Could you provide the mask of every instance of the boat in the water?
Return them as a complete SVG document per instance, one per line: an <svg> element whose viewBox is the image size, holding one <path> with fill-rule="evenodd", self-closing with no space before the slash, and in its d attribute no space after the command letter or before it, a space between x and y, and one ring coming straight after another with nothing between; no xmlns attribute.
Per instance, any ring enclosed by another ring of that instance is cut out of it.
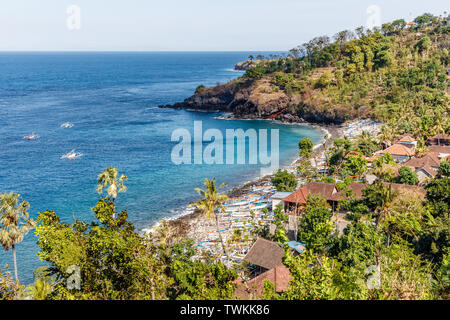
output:
<svg viewBox="0 0 450 320"><path fill-rule="evenodd" d="M60 125L62 126L59 127L64 128L71 128L75 125L74 124L69 122L66 122Z"/></svg>
<svg viewBox="0 0 450 320"><path fill-rule="evenodd" d="M39 136L37 134L33 133L30 135L28 135L24 136L24 139L29 140L35 140L39 138Z"/></svg>
<svg viewBox="0 0 450 320"><path fill-rule="evenodd" d="M66 159L71 160L76 159L82 156L83 154L76 152L75 153L75 149L72 150L68 153L61 156L61 159Z"/></svg>

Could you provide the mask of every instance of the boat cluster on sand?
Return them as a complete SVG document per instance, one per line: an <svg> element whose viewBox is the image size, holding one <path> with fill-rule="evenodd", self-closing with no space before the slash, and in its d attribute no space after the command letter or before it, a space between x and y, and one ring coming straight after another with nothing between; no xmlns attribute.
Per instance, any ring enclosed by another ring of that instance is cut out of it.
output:
<svg viewBox="0 0 450 320"><path fill-rule="evenodd" d="M219 229L229 257L229 261L224 257L219 235L215 222L206 219L200 215L189 220L189 230L187 236L194 240L197 249L199 257L204 250L216 256L226 264L237 262L243 259L256 239L256 236L252 232L256 228L269 225L274 219L274 215L271 197L276 193L276 189L272 184L270 179L266 178L262 184L253 187L251 191L231 198L224 204L225 208L224 212L218 214ZM363 119L350 122L341 127L332 134L332 138L336 138L346 136L352 139L363 132L367 132L371 135L376 135L380 130L382 124L370 119ZM312 166L317 168L318 171L326 170L326 162L325 151L327 142L325 141L315 147L316 154L311 160ZM307 182L301 177L297 175L297 180L299 188ZM295 164L284 169L288 171L296 174L296 166Z"/></svg>
<svg viewBox="0 0 450 320"><path fill-rule="evenodd" d="M382 123L375 121L371 119L360 119L362 120L357 120L347 123L343 131L344 136L351 138L353 138L365 132L369 133L369 135L376 135L380 132L382 125Z"/></svg>
<svg viewBox="0 0 450 320"><path fill-rule="evenodd" d="M270 198L276 191L272 184L266 180L264 185L252 187L252 191L237 197L231 198L224 204L225 210L218 215L219 233L214 222L196 219L190 223L195 223L195 231L192 227L192 232L190 236L196 240L196 246L199 252L206 251L215 255L219 252L223 252L220 241L219 232L221 233L231 262L238 262L245 256L255 239L251 231L257 228L270 223L274 218ZM224 264L228 261L223 260Z"/></svg>
<svg viewBox="0 0 450 320"><path fill-rule="evenodd" d="M83 156L83 154L75 151L75 149L74 149L69 152L65 154L64 154L59 158L62 159L73 160L79 158ZM32 134L24 136L23 138L26 140L36 140L40 138L41 137L33 132ZM69 122L66 122L60 125L60 127L64 129L66 129L74 127L74 124Z"/></svg>

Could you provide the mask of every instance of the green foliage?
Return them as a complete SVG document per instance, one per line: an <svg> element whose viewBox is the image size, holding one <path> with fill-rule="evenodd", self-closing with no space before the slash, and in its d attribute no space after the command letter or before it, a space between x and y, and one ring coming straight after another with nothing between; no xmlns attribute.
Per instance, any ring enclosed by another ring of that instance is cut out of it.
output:
<svg viewBox="0 0 450 320"><path fill-rule="evenodd" d="M450 211L450 177L441 177L433 179L426 187L427 193L426 197L431 209L433 216L447 216Z"/></svg>
<svg viewBox="0 0 450 320"><path fill-rule="evenodd" d="M0 269L0 301L3 300L17 300L22 299L24 294L24 290L23 286L22 286L16 282L13 281L9 272L3 272L1 268Z"/></svg>
<svg viewBox="0 0 450 320"><path fill-rule="evenodd" d="M398 171L399 175L396 179L398 183L411 185L415 185L419 182L417 174L410 167L402 166Z"/></svg>
<svg viewBox="0 0 450 320"><path fill-rule="evenodd" d="M414 19L414 21L417 25L418 28L423 27L431 24L435 19L433 15L429 13L425 13L425 14L419 16Z"/></svg>
<svg viewBox="0 0 450 320"><path fill-rule="evenodd" d="M319 258L309 250L294 258L288 254L284 262L289 269L292 277L290 284L286 292L282 294L282 299L295 300L330 300L344 298L339 294L340 290L334 284L339 271L338 267L333 260L325 256Z"/></svg>
<svg viewBox="0 0 450 320"><path fill-rule="evenodd" d="M278 171L272 176L271 181L275 187L276 187L277 191L290 192L294 191L297 186L297 182L294 174L287 172L289 171L278 169Z"/></svg>
<svg viewBox="0 0 450 320"><path fill-rule="evenodd" d="M118 169L114 167L108 167L98 175L97 190L100 195L103 193L103 189L106 188L107 190L107 197L111 197L114 203L119 192L126 192L127 188L124 184L124 181L128 180L127 176L123 175L123 174L119 176Z"/></svg>
<svg viewBox="0 0 450 320"><path fill-rule="evenodd" d="M345 267L358 267L362 270L371 265L376 263L376 253L381 247L384 241L383 235L377 232L377 230L374 226L363 223L351 223L344 231L343 236L339 238L330 250L331 255L336 257Z"/></svg>
<svg viewBox="0 0 450 320"><path fill-rule="evenodd" d="M173 275L175 282L175 286L173 292L174 297L179 300L215 300L232 299L235 286L230 282L237 278L237 274L233 271L228 269L220 262L216 262L211 259L204 263L199 261L185 261L175 260L171 265L170 270Z"/></svg>
<svg viewBox="0 0 450 320"><path fill-rule="evenodd" d="M339 173L342 178L346 177L351 176L351 177L360 175L366 172L367 168L367 160L362 157L363 156L358 155L350 154L347 158L343 163L341 169Z"/></svg>
<svg viewBox="0 0 450 320"><path fill-rule="evenodd" d="M439 174L441 176L446 177L450 177L450 161L446 160L445 160L440 163Z"/></svg>
<svg viewBox="0 0 450 320"><path fill-rule="evenodd" d="M222 183L217 189L216 182L216 178L210 179L206 178L204 183L205 187L205 190L198 188L195 189L202 199L191 204L188 206L194 206L198 208L206 219L214 219L216 223L216 228L222 247L222 249L224 254L228 259L228 255L219 227L217 212L224 212L224 207L223 203L228 199L228 195L219 194L217 190L226 187L226 183Z"/></svg>
<svg viewBox="0 0 450 320"><path fill-rule="evenodd" d="M4 193L0 194L0 243L5 251L8 251L11 247L12 249L14 263L15 279L17 283L19 281L18 276L15 246L16 244L21 242L26 234L34 227L35 223L33 219L29 218L28 208L30 207L28 202L24 201L20 201L20 195L16 193L11 192L9 193Z"/></svg>
<svg viewBox="0 0 450 320"><path fill-rule="evenodd" d="M369 157L376 151L379 150L379 146L377 142L369 135L367 133L363 133L365 134L360 135L357 140L357 148L364 156Z"/></svg>
<svg viewBox="0 0 450 320"><path fill-rule="evenodd" d="M54 278L50 275L51 271L46 267L41 267L36 269L34 273L34 277L35 281L33 285L27 287L28 292L33 300L46 300L51 293L53 288L54 282Z"/></svg>
<svg viewBox="0 0 450 320"><path fill-rule="evenodd" d="M321 88L327 87L331 84L333 80L333 76L331 72L329 71L325 71L319 78L317 82L317 86Z"/></svg>
<svg viewBox="0 0 450 320"><path fill-rule="evenodd" d="M299 226L298 239L306 244L307 248L315 252L324 252L327 250L328 246L332 244L333 240L332 234L334 229L334 225L331 220L332 213L328 204L320 196L310 195L307 200L305 211L300 220Z"/></svg>
<svg viewBox="0 0 450 320"><path fill-rule="evenodd" d="M203 85L199 85L195 90L195 94L202 94L204 91L206 87Z"/></svg>
<svg viewBox="0 0 450 320"><path fill-rule="evenodd" d="M383 164L394 165L395 165L395 163L390 153L387 153L380 157L377 157L373 162L374 167L382 167Z"/></svg>
<svg viewBox="0 0 450 320"><path fill-rule="evenodd" d="M430 49L432 44L431 39L427 36L425 35L416 43L415 48L417 48L419 52L420 53L421 53Z"/></svg>
<svg viewBox="0 0 450 320"><path fill-rule="evenodd" d="M254 67L252 67L247 69L244 75L246 78L253 79L261 79L265 72L264 67L260 66L262 65L258 65Z"/></svg>
<svg viewBox="0 0 450 320"><path fill-rule="evenodd" d="M306 137L304 138L302 138L298 144L299 154L299 155L303 157L308 158L311 156L313 150L314 144L311 140L310 138Z"/></svg>
<svg viewBox="0 0 450 320"><path fill-rule="evenodd" d="M81 299L156 299L165 297L166 286L170 283L163 272L164 264L151 252L156 249L142 237L136 233L132 224L127 221L126 211L122 211L116 219L114 202L106 198L100 200L93 209L97 220L89 224L76 221L72 224L62 223L53 211L46 211L39 214L37 221L36 234L39 238L38 243L41 249L39 253L40 258L50 263L52 272L58 280L50 297L56 299L68 299L72 298ZM79 266L81 275L81 290L69 290L65 287L69 277L68 270L69 266Z"/></svg>

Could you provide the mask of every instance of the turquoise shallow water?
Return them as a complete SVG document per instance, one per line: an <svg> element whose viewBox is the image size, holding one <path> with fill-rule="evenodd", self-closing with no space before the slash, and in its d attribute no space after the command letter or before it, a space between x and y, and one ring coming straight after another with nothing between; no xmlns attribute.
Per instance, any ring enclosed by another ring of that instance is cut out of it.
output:
<svg viewBox="0 0 450 320"><path fill-rule="evenodd" d="M89 209L95 205L98 195L95 190L96 175L107 166L117 166L121 172L128 176L128 192L119 195L118 204L120 209L127 209L131 220L141 229L149 227L161 218L176 216L188 202L197 199L194 187L201 187L205 177L215 177L233 187L255 178L260 174L260 165L174 165L170 157L172 149L177 143L171 141L171 133L178 128L185 128L192 132L194 121L202 121L204 129L216 128L225 134L225 129L280 129L280 165L287 165L295 158L297 142L306 135L317 143L321 138L321 131L311 127L298 125L285 125L269 121L255 120L218 120L219 113L207 113L182 110L160 109L155 106L180 101L191 95L199 84L214 85L218 81L224 83L242 74L231 70L234 64L247 58L249 52L227 52L223 53L0 53L0 192L13 191L20 193L31 205L30 214L35 218L38 212L47 209L55 210L64 221L70 222L75 217L80 220L91 221L93 214ZM37 257L36 239L31 231L17 247L20 280L26 283L31 282L33 269L42 264ZM60 160L60 156L73 149L83 154L81 158L72 161ZM12 263L12 252L0 252L0 266ZM33 141L23 140L24 136L33 132L41 137ZM65 122L73 122L74 128L64 129L59 126Z"/></svg>

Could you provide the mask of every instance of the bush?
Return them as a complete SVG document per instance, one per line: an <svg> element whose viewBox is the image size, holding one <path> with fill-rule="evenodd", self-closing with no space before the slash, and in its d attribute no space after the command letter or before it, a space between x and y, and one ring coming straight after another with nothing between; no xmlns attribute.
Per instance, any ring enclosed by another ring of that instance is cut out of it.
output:
<svg viewBox="0 0 450 320"><path fill-rule="evenodd" d="M295 175L284 170L279 169L276 173L271 179L272 183L276 187L277 191L288 192L293 192L294 190L297 186L297 182L295 178Z"/></svg>

